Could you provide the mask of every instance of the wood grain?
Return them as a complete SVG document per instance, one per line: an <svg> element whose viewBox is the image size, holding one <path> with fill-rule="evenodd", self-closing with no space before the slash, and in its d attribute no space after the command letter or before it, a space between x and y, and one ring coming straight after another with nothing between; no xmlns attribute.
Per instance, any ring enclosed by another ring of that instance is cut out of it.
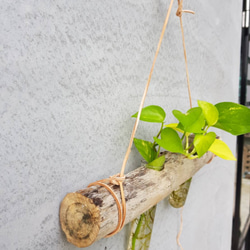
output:
<svg viewBox="0 0 250 250"><path fill-rule="evenodd" d="M65 233L68 241L79 247L86 247L90 245L94 242L104 237L115 229L118 221L118 212L116 204L113 198L105 188L98 186L94 187L88 188L72 193L67 194L61 203L60 212L60 220L62 229ZM203 157L192 160L187 159L182 155L165 152L166 160L163 171L157 171L146 168L142 166L127 174L124 183L124 189L126 200L127 213L125 223L128 223L166 197L180 185L191 177L212 158L212 153L208 152ZM110 185L116 193L120 199L120 193L119 186Z"/></svg>

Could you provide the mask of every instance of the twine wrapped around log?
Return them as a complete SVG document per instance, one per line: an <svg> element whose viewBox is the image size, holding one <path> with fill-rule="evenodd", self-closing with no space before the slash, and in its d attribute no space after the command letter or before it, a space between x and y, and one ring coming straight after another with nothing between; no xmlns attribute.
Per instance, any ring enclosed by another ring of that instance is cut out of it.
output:
<svg viewBox="0 0 250 250"><path fill-rule="evenodd" d="M190 178L213 157L211 152L206 153L203 157L192 160L188 159L183 155L165 152L166 160L163 171L157 171L148 169L143 166L136 169L125 176L124 187L124 191L126 200L127 212L125 223L128 223L169 195L174 190ZM60 210L60 221L62 229L66 235L68 241L78 247L86 247L90 245L94 242L104 237L115 229L117 225L118 212L116 204L113 198L110 194L104 187L96 186L77 191L77 192L67 194L61 203ZM120 199L119 186L110 185Z"/></svg>

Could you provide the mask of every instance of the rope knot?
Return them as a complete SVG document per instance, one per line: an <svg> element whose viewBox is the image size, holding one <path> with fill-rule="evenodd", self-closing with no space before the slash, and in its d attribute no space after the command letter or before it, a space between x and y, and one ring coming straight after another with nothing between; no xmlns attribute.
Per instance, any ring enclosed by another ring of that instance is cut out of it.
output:
<svg viewBox="0 0 250 250"><path fill-rule="evenodd" d="M181 17L183 12L186 13L195 14L195 12L191 10L183 10L183 0L178 0L178 8L176 12L176 16Z"/></svg>
<svg viewBox="0 0 250 250"><path fill-rule="evenodd" d="M115 174L117 175L110 176L108 179L110 184L116 185L120 185L120 183L124 182L125 178L124 176L120 176L120 174Z"/></svg>
<svg viewBox="0 0 250 250"><path fill-rule="evenodd" d="M108 178L97 181L90 184L87 186L89 187L97 185L104 187L113 197L114 198L117 205L118 211L118 223L116 229L112 232L105 236L107 237L111 237L122 229L124 225L126 216L126 203L123 186L123 183L125 179L125 177L123 174L119 173L118 174L111 176ZM119 200L116 194L113 190L108 184L111 184L120 186L121 199L121 203Z"/></svg>
<svg viewBox="0 0 250 250"><path fill-rule="evenodd" d="M176 16L181 17L182 16L183 8L183 0L182 1L178 0L178 8L176 12Z"/></svg>

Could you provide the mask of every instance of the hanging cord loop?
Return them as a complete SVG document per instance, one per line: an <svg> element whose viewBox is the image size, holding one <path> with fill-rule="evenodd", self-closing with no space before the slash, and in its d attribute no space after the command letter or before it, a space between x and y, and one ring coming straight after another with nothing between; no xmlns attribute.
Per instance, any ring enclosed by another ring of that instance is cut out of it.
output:
<svg viewBox="0 0 250 250"><path fill-rule="evenodd" d="M113 197L116 203L118 210L118 223L116 229L112 232L110 234L106 235L106 238L111 237L122 229L124 225L126 214L126 210L124 210L125 204L122 202L125 201L125 200L123 188L123 182L125 179L125 177L120 177L120 174L117 174L113 176L108 177L110 178L100 180L92 183L87 186L89 187L98 185L104 187ZM119 185L120 187L121 193L121 197L122 203L120 203L119 199L116 194L113 190L108 184Z"/></svg>
<svg viewBox="0 0 250 250"><path fill-rule="evenodd" d="M180 19L180 23L182 36L183 47L185 63L186 70L186 74L188 91L189 98L190 108L192 108L192 101L191 94L189 77L187 60L186 49L185 43L183 26L182 19L182 13L188 13L195 14L195 12L190 10L183 10L183 0L178 0L178 8L176 14ZM181 213L181 217L180 228L177 236L176 239L178 246L183 250L183 248L180 242L180 237L182 232L183 226L183 208L182 206Z"/></svg>
<svg viewBox="0 0 250 250"><path fill-rule="evenodd" d="M195 12L190 10L183 10L183 0L178 0L178 8L176 14L180 19L180 23L182 35L183 48L184 54L185 63L186 71L187 84L188 88L188 92L189 98L190 108L192 108L192 102L190 86L189 76L188 69L187 59L186 50L184 35L183 25L182 20L182 13L188 13L195 14Z"/></svg>
<svg viewBox="0 0 250 250"><path fill-rule="evenodd" d="M173 3L174 0L171 0L167 13L163 27L161 33L157 48L152 65L149 75L148 79L142 98L139 108L138 114L132 131L131 136L129 143L123 162L120 173L114 176L89 184L89 188L91 186L98 185L102 186L107 189L108 192L112 195L116 202L118 210L118 223L116 229L105 237L109 237L119 232L123 227L125 222L126 214L126 203L123 186L123 183L125 180L124 174L126 165L130 154L133 142L134 137L138 126L141 113L149 86L156 61L161 45L163 38L168 22ZM106 183L112 184L119 185L120 189L121 199L121 203L119 200L117 196L110 186Z"/></svg>

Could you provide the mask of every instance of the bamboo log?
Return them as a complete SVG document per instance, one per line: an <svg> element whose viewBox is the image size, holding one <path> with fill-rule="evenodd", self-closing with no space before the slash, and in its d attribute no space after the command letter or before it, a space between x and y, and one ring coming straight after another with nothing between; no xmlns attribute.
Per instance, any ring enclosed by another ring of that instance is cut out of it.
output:
<svg viewBox="0 0 250 250"><path fill-rule="evenodd" d="M68 241L78 247L86 247L90 245L94 242L104 237L116 228L118 220L118 213L117 206L111 194L104 188L104 187L97 186L88 188L72 193L67 194L63 200L60 207L60 221L62 229L66 235ZM212 153L208 152L203 157L192 160L187 159L182 155L165 152L166 160L163 171L157 171L146 168L142 166L127 174L124 183L124 191L126 199L126 204L127 212L125 224L131 221L166 197L174 190L191 177L212 158ZM120 193L119 186L110 185L120 199Z"/></svg>

